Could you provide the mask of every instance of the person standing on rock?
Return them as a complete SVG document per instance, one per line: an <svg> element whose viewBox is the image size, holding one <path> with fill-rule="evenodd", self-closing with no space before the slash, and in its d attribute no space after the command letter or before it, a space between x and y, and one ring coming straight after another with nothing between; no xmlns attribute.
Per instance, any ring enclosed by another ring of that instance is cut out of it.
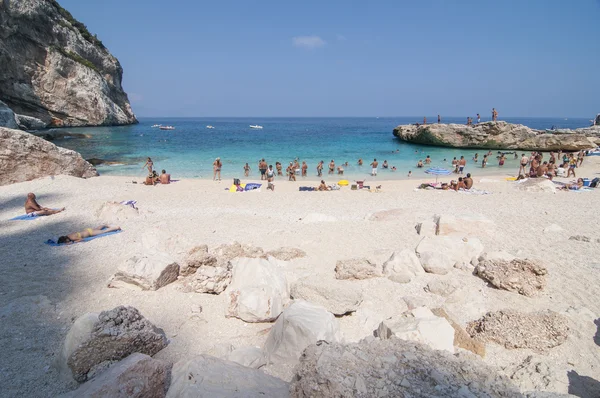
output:
<svg viewBox="0 0 600 398"><path fill-rule="evenodd" d="M480 115L481 114L477 113L477 123L480 123L481 119L480 120Z"/></svg>
<svg viewBox="0 0 600 398"><path fill-rule="evenodd" d="M492 111L492 121L497 121L497 118L498 114L495 108L493 108Z"/></svg>
<svg viewBox="0 0 600 398"><path fill-rule="evenodd" d="M441 117L438 113L438 124L442 123L441 122Z"/></svg>
<svg viewBox="0 0 600 398"><path fill-rule="evenodd" d="M427 120L425 116L423 119L423 125L426 125L427 124Z"/></svg>

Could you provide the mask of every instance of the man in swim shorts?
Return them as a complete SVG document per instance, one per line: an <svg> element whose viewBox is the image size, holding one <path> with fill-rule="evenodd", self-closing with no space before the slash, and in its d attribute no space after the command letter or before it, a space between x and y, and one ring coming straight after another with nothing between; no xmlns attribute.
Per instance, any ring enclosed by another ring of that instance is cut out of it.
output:
<svg viewBox="0 0 600 398"><path fill-rule="evenodd" d="M377 175L377 171L378 163L376 159L374 159L374 160L370 165L372 168L372 176L376 176Z"/></svg>
<svg viewBox="0 0 600 398"><path fill-rule="evenodd" d="M264 158L259 162L259 168L261 176L261 180L265 180L266 178L267 164Z"/></svg>
<svg viewBox="0 0 600 398"><path fill-rule="evenodd" d="M335 163L333 159L332 159L330 163L329 164L329 170L328 174L334 174L335 167Z"/></svg>
<svg viewBox="0 0 600 398"><path fill-rule="evenodd" d="M25 210L27 214L38 216L46 216L56 214L61 212L65 210L64 206L62 209L56 210L44 207L42 207L37 203L35 193L28 193L27 198L25 204Z"/></svg>
<svg viewBox="0 0 600 398"><path fill-rule="evenodd" d="M458 163L459 169L459 174L463 174L464 169L466 165L466 160L463 155L461 157Z"/></svg>
<svg viewBox="0 0 600 398"><path fill-rule="evenodd" d="M465 186L465 189L471 189L471 188L473 185L473 180L470 173L467 173L466 177L462 179Z"/></svg>

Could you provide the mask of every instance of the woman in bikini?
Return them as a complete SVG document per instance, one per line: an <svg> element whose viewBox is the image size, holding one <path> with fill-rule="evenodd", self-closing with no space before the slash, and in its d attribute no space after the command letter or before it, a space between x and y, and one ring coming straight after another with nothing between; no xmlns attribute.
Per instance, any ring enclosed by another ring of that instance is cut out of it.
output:
<svg viewBox="0 0 600 398"><path fill-rule="evenodd" d="M147 161L143 167L142 168L142 169L146 167L147 167L149 174L152 174L153 168L153 162L149 156L147 159Z"/></svg>
<svg viewBox="0 0 600 398"><path fill-rule="evenodd" d="M217 174L219 182L221 179L221 170L222 164L220 158L218 158L220 157L216 158L213 164L213 181L216 180Z"/></svg>
<svg viewBox="0 0 600 398"><path fill-rule="evenodd" d="M59 236L57 243L60 244L66 244L75 243L83 240L83 239L104 234L111 232L117 231L121 229L120 227L111 227L107 225L102 225L95 228L88 228L83 231L74 233L64 236Z"/></svg>

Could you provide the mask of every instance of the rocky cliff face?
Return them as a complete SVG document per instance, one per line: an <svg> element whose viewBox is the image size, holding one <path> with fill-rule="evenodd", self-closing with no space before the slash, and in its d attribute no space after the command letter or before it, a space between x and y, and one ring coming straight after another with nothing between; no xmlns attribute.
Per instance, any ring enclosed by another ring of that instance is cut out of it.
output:
<svg viewBox="0 0 600 398"><path fill-rule="evenodd" d="M123 70L117 59L109 53L100 40L90 34L85 26L76 20L54 0L1 0L0 5L0 97L17 115L17 120L21 119L24 126L83 126L128 124L137 123L126 94L121 85Z"/></svg>
<svg viewBox="0 0 600 398"><path fill-rule="evenodd" d="M0 127L0 186L47 176L62 174L86 178L98 175L96 169L89 163L83 159L79 153L59 147L43 139L22 131Z"/></svg>
<svg viewBox="0 0 600 398"><path fill-rule="evenodd" d="M543 131L535 130L525 126L499 121L501 122L485 122L470 126L455 124L403 125L396 127L393 132L395 136L404 141L420 144L462 148L503 149L512 149L541 151L560 150L572 151L592 148L600 144L600 126L554 133L550 133Z"/></svg>

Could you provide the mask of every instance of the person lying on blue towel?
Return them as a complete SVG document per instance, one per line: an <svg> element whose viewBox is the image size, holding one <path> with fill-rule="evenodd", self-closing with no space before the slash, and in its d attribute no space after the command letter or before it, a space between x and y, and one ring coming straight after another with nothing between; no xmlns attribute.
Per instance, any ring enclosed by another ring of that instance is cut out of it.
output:
<svg viewBox="0 0 600 398"><path fill-rule="evenodd" d="M102 225L95 228L88 228L83 231L74 233L67 235L58 237L57 244L65 244L76 243L88 238L116 231L120 231L121 229L119 226L113 227L106 225Z"/></svg>

